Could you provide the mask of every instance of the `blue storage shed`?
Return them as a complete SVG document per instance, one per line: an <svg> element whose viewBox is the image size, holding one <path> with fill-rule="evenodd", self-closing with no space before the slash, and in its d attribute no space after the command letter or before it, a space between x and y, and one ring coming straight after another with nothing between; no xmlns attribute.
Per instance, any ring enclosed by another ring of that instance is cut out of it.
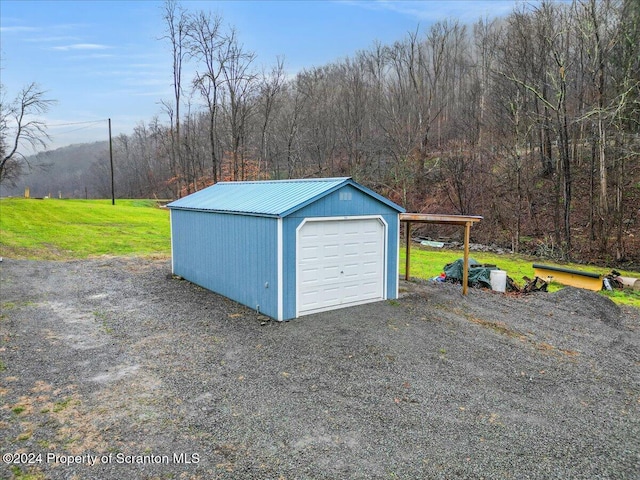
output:
<svg viewBox="0 0 640 480"><path fill-rule="evenodd" d="M292 180L233 182L221 182L169 204L171 216L172 273L203 287L223 295L278 320L285 320L313 313L398 297L399 214L403 208L348 177Z"/></svg>

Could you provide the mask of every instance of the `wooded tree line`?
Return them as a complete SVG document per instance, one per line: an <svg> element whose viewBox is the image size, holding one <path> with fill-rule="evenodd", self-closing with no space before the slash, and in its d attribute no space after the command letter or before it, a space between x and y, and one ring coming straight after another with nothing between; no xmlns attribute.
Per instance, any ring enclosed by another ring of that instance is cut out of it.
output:
<svg viewBox="0 0 640 480"><path fill-rule="evenodd" d="M333 63L310 68L288 79L282 58L270 68L259 68L255 54L246 50L234 29L225 28L222 18L203 12L190 12L172 0L164 4L165 42L171 53L174 96L162 102L166 118L140 124L131 135L122 135L114 141L117 195L127 197L177 198L219 181L328 176L349 176L405 206L408 211L483 215L485 219L473 234L518 248L537 248L561 257L597 252L619 260L640 255L636 238L640 233L640 3L635 0L577 0L572 3L543 2L535 6L521 5L504 19L482 19L470 26L449 18L410 33L391 45L378 44ZM95 164L95 177L100 194L109 196L107 166Z"/></svg>

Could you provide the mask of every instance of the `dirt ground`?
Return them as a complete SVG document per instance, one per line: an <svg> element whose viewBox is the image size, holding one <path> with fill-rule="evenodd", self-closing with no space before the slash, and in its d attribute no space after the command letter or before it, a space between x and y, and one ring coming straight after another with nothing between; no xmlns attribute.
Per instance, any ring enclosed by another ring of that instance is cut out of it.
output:
<svg viewBox="0 0 640 480"><path fill-rule="evenodd" d="M4 260L0 265L0 451L0 478L93 479L545 479L640 479L640 310L622 309L596 293L569 288L556 293L518 297L477 290L462 298L459 287L447 284L401 284L402 299L328 312L279 323L188 282L172 278L168 260L113 258L65 262Z"/></svg>

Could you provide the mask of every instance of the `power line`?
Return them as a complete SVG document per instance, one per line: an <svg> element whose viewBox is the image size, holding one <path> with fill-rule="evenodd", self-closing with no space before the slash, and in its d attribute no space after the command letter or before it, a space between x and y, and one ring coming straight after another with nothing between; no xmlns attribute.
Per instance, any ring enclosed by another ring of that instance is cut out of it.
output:
<svg viewBox="0 0 640 480"><path fill-rule="evenodd" d="M80 122L61 123L57 124L47 124L47 127L53 127L70 126L75 125L92 124L96 124L105 122L109 121L106 119L101 119L103 120L99 120Z"/></svg>
<svg viewBox="0 0 640 480"><path fill-rule="evenodd" d="M88 129L86 128L91 128L92 125L87 125L81 127L63 131L61 132L59 131L55 134L58 135L63 135L81 130Z"/></svg>

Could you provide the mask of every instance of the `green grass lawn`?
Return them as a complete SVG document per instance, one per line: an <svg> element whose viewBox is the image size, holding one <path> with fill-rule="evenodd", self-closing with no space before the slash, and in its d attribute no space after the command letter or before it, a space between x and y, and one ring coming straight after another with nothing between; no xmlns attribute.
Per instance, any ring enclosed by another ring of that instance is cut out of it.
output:
<svg viewBox="0 0 640 480"><path fill-rule="evenodd" d="M170 256L170 235L169 212L156 206L155 202L147 200L116 200L116 205L112 205L110 200L74 200L6 198L0 200L0 256L28 259L53 259L60 260L108 255L122 256L133 255L153 255Z"/></svg>
<svg viewBox="0 0 640 480"><path fill-rule="evenodd" d="M76 200L7 198L0 200L0 255L10 258L63 260L86 258L105 255L120 256L151 256L168 257L170 253L170 227L168 210L159 208L153 200L117 200L115 206L108 200ZM411 276L426 279L440 275L445 265L463 256L462 251L436 249L412 246L411 265ZM482 264L493 264L503 270L520 286L524 285L523 276L533 277L533 262L552 263L538 258L515 255L501 255L471 252L470 257ZM618 303L624 303L640 308L640 292L625 291L603 292ZM605 268L568 264L567 267L604 274L609 273ZM400 273L404 275L405 249L400 249ZM640 277L638 272L620 271L625 276ZM552 283L550 290L556 290L563 287Z"/></svg>
<svg viewBox="0 0 640 480"><path fill-rule="evenodd" d="M454 250L436 249L411 245L411 257L410 276L425 279L433 278L442 273L445 265L463 257L463 250ZM534 278L533 263L539 263L557 265L557 263L543 259L521 255L509 254L501 255L483 252L470 252L470 257L481 264L492 264L503 270L521 287L525 284L524 277ZM626 304L640 308L640 292L627 289L621 291L601 292L617 303ZM561 266L582 271L606 274L611 271L605 268L568 263ZM405 268L406 248L400 247L400 274L405 275ZM624 276L639 278L640 272L617 270ZM559 290L563 286L553 282L549 287L549 291Z"/></svg>

